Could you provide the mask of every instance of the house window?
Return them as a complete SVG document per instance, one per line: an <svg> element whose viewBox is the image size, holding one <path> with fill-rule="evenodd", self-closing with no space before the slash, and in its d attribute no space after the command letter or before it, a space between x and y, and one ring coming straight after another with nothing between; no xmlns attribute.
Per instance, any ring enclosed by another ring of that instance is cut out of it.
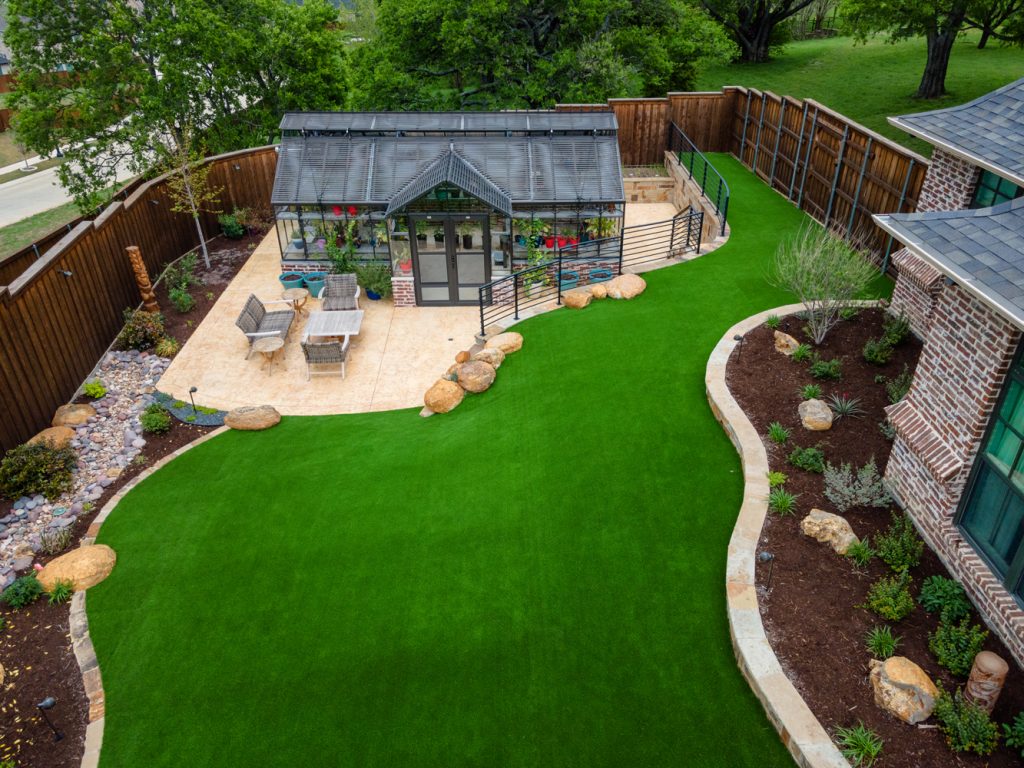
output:
<svg viewBox="0 0 1024 768"><path fill-rule="evenodd" d="M975 192L972 208L984 208L994 206L1021 196L1024 192L1024 187L1020 187L1005 179L985 169L981 174Z"/></svg>
<svg viewBox="0 0 1024 768"><path fill-rule="evenodd" d="M1008 590L1024 603L1024 497L1024 365L1018 353L976 463L958 515L958 524L965 535L1003 581Z"/></svg>

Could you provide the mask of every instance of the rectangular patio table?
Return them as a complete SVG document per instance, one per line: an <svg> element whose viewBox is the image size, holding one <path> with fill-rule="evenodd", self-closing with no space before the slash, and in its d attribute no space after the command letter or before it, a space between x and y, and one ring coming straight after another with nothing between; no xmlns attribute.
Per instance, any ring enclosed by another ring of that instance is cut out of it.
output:
<svg viewBox="0 0 1024 768"><path fill-rule="evenodd" d="M350 336L359 334L364 313L363 309L349 311L311 311L301 341L306 342L311 337Z"/></svg>

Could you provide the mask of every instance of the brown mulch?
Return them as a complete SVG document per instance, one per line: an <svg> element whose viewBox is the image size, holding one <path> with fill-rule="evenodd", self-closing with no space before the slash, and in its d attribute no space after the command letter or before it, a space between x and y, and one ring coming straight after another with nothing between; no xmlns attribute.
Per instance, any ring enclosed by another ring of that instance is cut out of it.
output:
<svg viewBox="0 0 1024 768"><path fill-rule="evenodd" d="M796 363L774 350L773 331L763 326L748 333L730 360L727 376L729 388L760 434L765 435L769 424L777 420L793 431L789 443L780 448L764 437L771 469L787 473L786 490L799 494L797 514L789 516L768 515L759 546L775 555L773 566L759 562L757 570L761 612L770 641L782 665L815 714L830 733L862 721L886 741L879 768L944 768L948 766L1020 766L1020 756L1002 746L989 758L953 754L932 722L909 727L875 705L868 677L869 656L863 641L870 628L887 623L861 606L872 583L891 572L878 558L862 569L799 531L800 520L812 507L835 511L824 495L823 477L790 466L785 458L795 445L821 447L830 462L862 465L874 456L882 473L892 445L878 429L888 402L884 386L874 381L879 374L894 378L906 363L913 369L921 348L914 338L898 348L892 361L880 367L865 363L861 353L865 340L881 335L882 312L869 309L835 327L819 350L823 359L842 358L844 374L839 382L820 382L825 396L844 393L859 398L866 413L860 417L839 419L828 432L811 432L801 427L797 411L800 386L814 382L805 363ZM910 616L892 626L903 640L896 652L913 660L948 691L967 682L938 666L927 647L929 633L938 625L938 617L917 607ZM985 647L1010 662L1011 672L992 718L1007 723L1024 708L1024 674L1000 642L990 637ZM852 509L845 515L858 535L874 538L890 523L889 513L881 509ZM915 592L925 578L933 574L950 575L927 547L921 564L912 571ZM807 342L797 317L784 318L781 330Z"/></svg>
<svg viewBox="0 0 1024 768"><path fill-rule="evenodd" d="M13 758L19 768L76 768L80 765L88 719L88 703L70 641L68 605L50 606L45 596L32 605L17 612L0 603L0 615L6 622L0 633L0 664L6 672L0 689L0 761ZM157 285L156 294L164 314L166 331L184 344L265 235L261 232L238 240L218 239L211 248L211 270L206 270L200 255L197 273L205 283L192 291L198 302L188 314L179 314L168 301L166 285ZM212 430L172 419L172 428L164 435L145 435L147 442L142 454L146 459L127 466L88 513L81 515L71 527L73 548L86 533L90 524L114 494L153 463ZM34 706L49 695L58 701L49 715L65 738L57 742ZM0 498L0 517L7 515L13 502ZM44 565L55 557L39 554L35 561Z"/></svg>

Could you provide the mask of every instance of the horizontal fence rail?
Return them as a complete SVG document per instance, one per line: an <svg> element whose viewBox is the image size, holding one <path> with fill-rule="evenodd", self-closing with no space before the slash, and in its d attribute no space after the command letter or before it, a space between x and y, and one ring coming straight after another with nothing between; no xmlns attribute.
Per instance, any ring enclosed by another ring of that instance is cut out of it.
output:
<svg viewBox="0 0 1024 768"><path fill-rule="evenodd" d="M669 220L625 227L618 236L589 241L559 249L553 259L515 272L479 287L480 333L485 336L488 328L510 318L517 320L529 310L550 303L561 304L562 294L575 288L609 280L629 269L660 261L683 258L686 254L700 252L703 211L686 211Z"/></svg>
<svg viewBox="0 0 1024 768"><path fill-rule="evenodd" d="M725 235L730 196L730 192L727 182L708 159L676 124L671 124L669 150L675 155L681 166L687 170L688 175L699 187L703 196L714 206L716 215L720 220L720 235Z"/></svg>

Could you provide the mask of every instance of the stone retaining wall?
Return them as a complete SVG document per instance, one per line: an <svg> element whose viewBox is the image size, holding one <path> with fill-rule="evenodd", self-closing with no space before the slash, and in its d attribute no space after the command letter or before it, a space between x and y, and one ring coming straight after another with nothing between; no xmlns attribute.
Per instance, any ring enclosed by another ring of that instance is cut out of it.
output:
<svg viewBox="0 0 1024 768"><path fill-rule="evenodd" d="M670 203L674 201L676 184L672 177L652 176L654 177L635 177L623 179L626 203Z"/></svg>
<svg viewBox="0 0 1024 768"><path fill-rule="evenodd" d="M711 243L721 236L721 228L722 224L720 215L716 213L714 203L703 196L699 186L694 180L689 178L689 173L680 163L673 153L665 151L665 164L674 183L674 189L672 201L678 210L684 211L691 207L704 212L702 235L702 242ZM724 236L728 237L728 225Z"/></svg>

